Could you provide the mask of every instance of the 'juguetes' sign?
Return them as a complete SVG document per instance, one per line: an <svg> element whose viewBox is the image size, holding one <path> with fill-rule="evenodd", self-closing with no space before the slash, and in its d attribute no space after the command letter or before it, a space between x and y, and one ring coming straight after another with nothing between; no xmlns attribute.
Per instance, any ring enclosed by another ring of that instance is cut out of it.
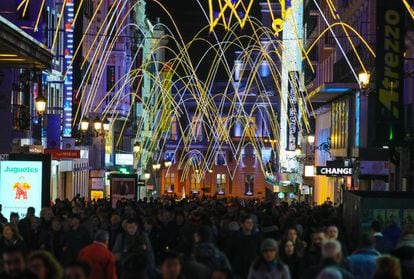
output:
<svg viewBox="0 0 414 279"><path fill-rule="evenodd" d="M26 215L27 208L31 206L35 208L37 214L39 213L42 207L42 172L43 166L41 161L0 161L0 203L4 207L2 212L4 216L9 217L11 212L17 212L22 217Z"/></svg>

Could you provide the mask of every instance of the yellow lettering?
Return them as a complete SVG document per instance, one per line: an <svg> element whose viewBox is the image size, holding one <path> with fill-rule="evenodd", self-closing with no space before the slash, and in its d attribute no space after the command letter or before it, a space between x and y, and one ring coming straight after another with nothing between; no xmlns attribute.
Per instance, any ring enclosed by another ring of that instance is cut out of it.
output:
<svg viewBox="0 0 414 279"><path fill-rule="evenodd" d="M398 102L399 100L398 92L394 91L395 90L391 91L384 89L380 89L379 92L379 99L382 104L389 110L391 110L392 104L393 103Z"/></svg>

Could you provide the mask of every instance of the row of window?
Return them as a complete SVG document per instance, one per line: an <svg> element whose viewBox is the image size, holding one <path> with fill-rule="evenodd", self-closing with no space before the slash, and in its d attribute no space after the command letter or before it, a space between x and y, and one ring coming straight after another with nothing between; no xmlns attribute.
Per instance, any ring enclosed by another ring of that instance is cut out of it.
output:
<svg viewBox="0 0 414 279"><path fill-rule="evenodd" d="M201 180L199 175L195 174L191 174L190 190L193 194L198 193L204 187L206 187L208 191L213 182L211 177L209 182L207 177L207 185L201 185ZM216 174L215 181L216 193L224 195L226 191L226 174L220 173ZM254 175L249 174L244 176L244 183L245 185L244 194L248 196L253 195L254 191ZM167 173L165 177L165 187L164 191L168 193L175 191L174 186L175 177L175 173Z"/></svg>
<svg viewBox="0 0 414 279"><path fill-rule="evenodd" d="M233 125L232 133L231 134L228 128L229 126L229 122L227 117L219 117L218 119L217 126L212 129L206 124L203 125L204 122L202 118L198 116L193 116L191 123L191 131L191 136L194 141L201 141L212 131L216 131L217 135L215 135L215 138L219 138L221 140L225 140L230 138L228 137L242 137L243 135L248 138L253 138L260 135L257 133L261 133L261 136L265 138L270 138L270 128L267 122L264 120L261 126L257 125L255 117L245 117L243 120L237 121L237 123ZM174 115L171 119L169 138L171 140L178 140L178 134L179 128L177 119Z"/></svg>

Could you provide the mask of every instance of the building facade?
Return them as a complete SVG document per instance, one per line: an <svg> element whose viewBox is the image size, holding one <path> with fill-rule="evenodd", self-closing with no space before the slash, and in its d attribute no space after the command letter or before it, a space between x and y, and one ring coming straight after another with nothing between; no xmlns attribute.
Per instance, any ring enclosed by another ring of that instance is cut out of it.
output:
<svg viewBox="0 0 414 279"><path fill-rule="evenodd" d="M344 168L352 167L353 171L352 175L329 176L317 174L313 182L315 201L322 202L328 198L336 202L341 202L343 190L409 190L411 178L410 149L407 139L407 133L412 125L410 110L412 106L411 94L412 81L405 72L412 62L408 54L412 47L406 44L410 33L404 31L409 28L405 10L399 1L386 4L381 1L336 1L334 6L310 0L304 2L304 13L305 47L308 51L310 62L305 64L303 70L307 89L310 99L317 109L316 124L314 128L315 142L312 147L315 151L314 167L333 165ZM384 30L392 26L400 33L392 42L397 42L398 48L389 49L389 36L384 36ZM392 57L399 64L388 65L384 57ZM361 73L370 73L370 82L366 84ZM329 148L320 148L329 138Z"/></svg>

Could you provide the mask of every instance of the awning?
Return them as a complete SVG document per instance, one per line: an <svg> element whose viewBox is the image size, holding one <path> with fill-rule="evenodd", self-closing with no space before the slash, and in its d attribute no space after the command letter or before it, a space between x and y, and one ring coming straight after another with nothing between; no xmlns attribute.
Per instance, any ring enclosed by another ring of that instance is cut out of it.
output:
<svg viewBox="0 0 414 279"><path fill-rule="evenodd" d="M319 86L308 93L307 99L314 103L324 103L329 102L339 97L352 91L359 90L359 87L357 83L324 83Z"/></svg>
<svg viewBox="0 0 414 279"><path fill-rule="evenodd" d="M48 69L52 66L53 53L44 45L23 31L4 17L0 16L0 67L17 68L25 68Z"/></svg>

